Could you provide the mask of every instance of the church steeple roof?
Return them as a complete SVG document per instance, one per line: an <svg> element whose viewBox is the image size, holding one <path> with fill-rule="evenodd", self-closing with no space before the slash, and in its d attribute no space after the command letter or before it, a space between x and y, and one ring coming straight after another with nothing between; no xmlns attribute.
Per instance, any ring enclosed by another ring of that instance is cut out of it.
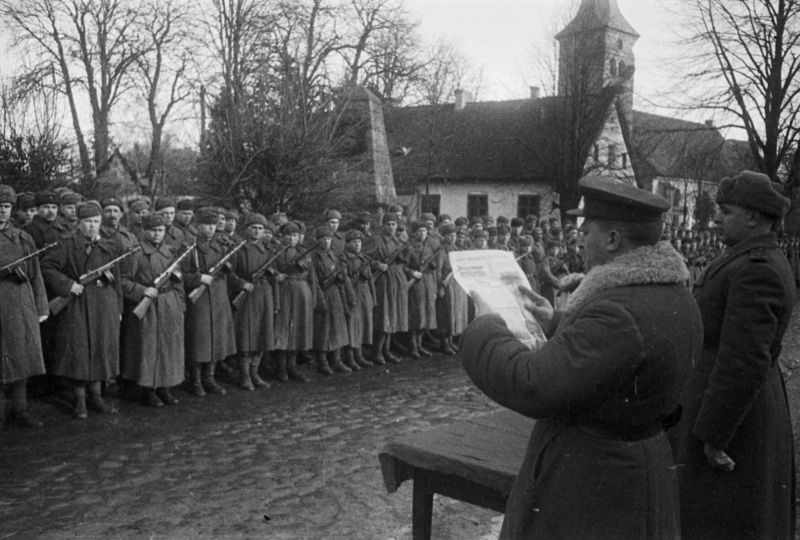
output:
<svg viewBox="0 0 800 540"><path fill-rule="evenodd" d="M575 34L585 30L607 28L622 32L638 38L638 34L622 14L615 0L582 0L577 16L555 37L560 38Z"/></svg>

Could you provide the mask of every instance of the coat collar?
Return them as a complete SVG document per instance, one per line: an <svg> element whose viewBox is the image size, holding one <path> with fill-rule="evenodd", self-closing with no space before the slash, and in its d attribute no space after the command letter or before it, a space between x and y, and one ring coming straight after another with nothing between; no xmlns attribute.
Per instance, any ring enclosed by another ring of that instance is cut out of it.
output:
<svg viewBox="0 0 800 540"><path fill-rule="evenodd" d="M711 277L727 264L742 255L750 252L756 249L763 249L778 248L777 234L773 232L755 236L730 247L712 261L698 280L701 283L706 279Z"/></svg>
<svg viewBox="0 0 800 540"><path fill-rule="evenodd" d="M685 283L690 277L682 258L668 242L663 241L653 246L641 246L616 258L608 263L591 269L584 277L580 285L570 296L566 308L567 312L575 311L606 290L633 285L664 284L674 284Z"/></svg>
<svg viewBox="0 0 800 540"><path fill-rule="evenodd" d="M145 239L141 239L140 246L143 254L149 256L157 252L166 257L170 259L173 255L171 246L162 241L160 246L156 247L153 243Z"/></svg>

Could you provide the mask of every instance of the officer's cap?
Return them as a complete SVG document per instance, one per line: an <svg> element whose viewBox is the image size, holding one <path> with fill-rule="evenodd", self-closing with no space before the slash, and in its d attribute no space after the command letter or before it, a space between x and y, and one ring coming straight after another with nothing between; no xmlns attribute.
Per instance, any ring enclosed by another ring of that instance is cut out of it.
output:
<svg viewBox="0 0 800 540"><path fill-rule="evenodd" d="M670 205L664 198L629 184L616 180L594 175L588 175L579 180L579 189L584 201L584 208L571 210L567 214L593 219L612 221L635 222L654 222L660 220L663 213L669 209Z"/></svg>
<svg viewBox="0 0 800 540"><path fill-rule="evenodd" d="M78 204L81 200L81 196L78 194L71 191L64 191L60 197L59 205L74 205Z"/></svg>
<svg viewBox="0 0 800 540"><path fill-rule="evenodd" d="M35 195L31 192L21 192L17 196L16 204L18 209L22 210L26 210L35 207Z"/></svg>
<svg viewBox="0 0 800 540"><path fill-rule="evenodd" d="M732 204L758 211L775 218L782 218L788 210L790 201L775 189L767 175L747 170L745 170L732 177L724 178L719 183L716 200L717 204Z"/></svg>

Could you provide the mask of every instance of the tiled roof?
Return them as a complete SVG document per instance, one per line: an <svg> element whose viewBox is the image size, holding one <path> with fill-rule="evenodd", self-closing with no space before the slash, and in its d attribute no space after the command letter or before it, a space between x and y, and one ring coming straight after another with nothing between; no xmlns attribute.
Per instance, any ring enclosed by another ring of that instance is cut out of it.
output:
<svg viewBox="0 0 800 540"><path fill-rule="evenodd" d="M561 98L549 98L470 103L457 112L453 104L390 109L385 114L386 129L395 182L398 188L428 178L444 180L475 181L545 180L553 175L554 156L560 155L559 126L563 124L565 101ZM593 142L602 127L605 116L605 111L587 129L594 134L587 138Z"/></svg>
<svg viewBox="0 0 800 540"><path fill-rule="evenodd" d="M638 37L639 35L625 18L619 9L616 0L583 0L576 16L556 37L559 38L580 32L587 29L601 29L610 28L616 30Z"/></svg>

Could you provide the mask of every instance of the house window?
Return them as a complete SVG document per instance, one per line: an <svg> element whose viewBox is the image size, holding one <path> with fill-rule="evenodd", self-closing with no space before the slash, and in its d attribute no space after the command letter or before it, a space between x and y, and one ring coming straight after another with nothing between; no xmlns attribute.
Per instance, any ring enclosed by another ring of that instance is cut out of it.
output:
<svg viewBox="0 0 800 540"><path fill-rule="evenodd" d="M518 200L518 205L517 216L523 218L524 218L530 215L540 216L540 195L519 195Z"/></svg>
<svg viewBox="0 0 800 540"><path fill-rule="evenodd" d="M615 167L617 160L617 154L616 152L617 148L615 144L610 144L608 147L608 164L607 162L608 167Z"/></svg>
<svg viewBox="0 0 800 540"><path fill-rule="evenodd" d="M467 218L480 217L488 215L488 195L484 194L470 194L467 198Z"/></svg>
<svg viewBox="0 0 800 540"><path fill-rule="evenodd" d="M623 43L622 39L618 39L617 42L617 48L618 50L622 50L623 48Z"/></svg>
<svg viewBox="0 0 800 540"><path fill-rule="evenodd" d="M421 213L431 213L437 216L440 214L441 195L437 194L421 194Z"/></svg>
<svg viewBox="0 0 800 540"><path fill-rule="evenodd" d="M616 62L613 58L611 59L610 60L610 73L613 77L617 75L617 69Z"/></svg>

